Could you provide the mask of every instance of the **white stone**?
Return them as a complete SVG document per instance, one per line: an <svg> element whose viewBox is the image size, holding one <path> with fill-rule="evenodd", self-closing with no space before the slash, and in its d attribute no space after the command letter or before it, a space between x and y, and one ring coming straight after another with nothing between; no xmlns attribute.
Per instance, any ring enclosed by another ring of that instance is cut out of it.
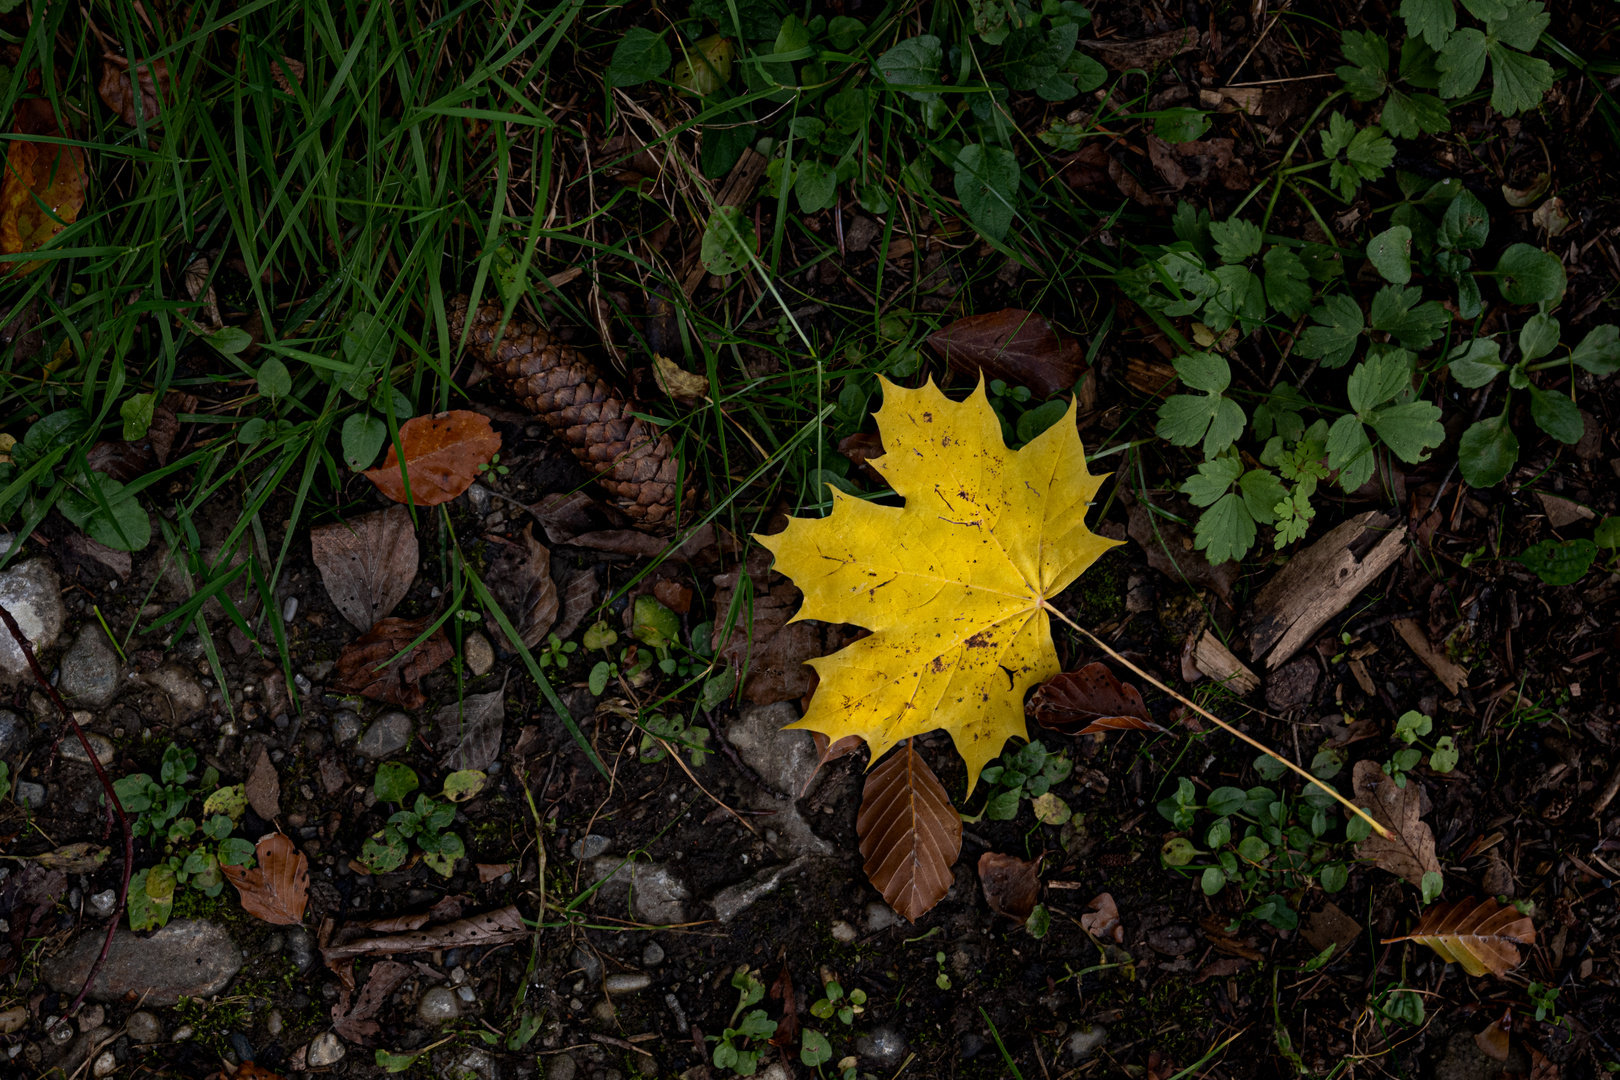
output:
<svg viewBox="0 0 1620 1080"><path fill-rule="evenodd" d="M345 1056L346 1048L338 1036L331 1032L322 1032L309 1045L306 1060L310 1068L324 1068L335 1064Z"/></svg>

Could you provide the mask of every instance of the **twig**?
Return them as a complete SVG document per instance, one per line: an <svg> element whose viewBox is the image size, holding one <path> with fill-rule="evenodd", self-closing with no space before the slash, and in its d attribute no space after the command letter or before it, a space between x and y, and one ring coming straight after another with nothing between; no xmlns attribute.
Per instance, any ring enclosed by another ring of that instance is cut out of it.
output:
<svg viewBox="0 0 1620 1080"><path fill-rule="evenodd" d="M1089 630L1083 627L1043 599L1040 605L1074 629L1087 636L1108 655L1131 670L1154 686L1232 735L1277 761L1329 794L1338 802L1366 821L1382 838L1393 838L1389 830L1334 789L1302 768L1198 705L1184 695L1168 686L1122 655Z"/></svg>
<svg viewBox="0 0 1620 1080"><path fill-rule="evenodd" d="M126 907L133 860L133 840L126 817L115 790L86 735L54 687L49 683L38 662L29 643L13 616L5 606L0 605L0 616L26 659L36 680L55 704L79 740L104 789L110 813L116 816L124 843L124 863L118 903L110 920L101 950L78 994L64 1014L64 1019L75 1015L107 959L120 916Z"/></svg>

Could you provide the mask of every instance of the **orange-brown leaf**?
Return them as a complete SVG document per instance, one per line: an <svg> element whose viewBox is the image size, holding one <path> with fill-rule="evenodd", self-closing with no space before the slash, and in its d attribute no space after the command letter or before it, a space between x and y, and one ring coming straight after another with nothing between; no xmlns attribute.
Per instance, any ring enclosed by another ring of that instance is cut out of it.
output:
<svg viewBox="0 0 1620 1080"><path fill-rule="evenodd" d="M1498 1061L1506 1061L1510 1051L1510 1038L1513 1014L1510 1006L1499 1019L1492 1022L1475 1035L1476 1044L1488 1056Z"/></svg>
<svg viewBox="0 0 1620 1080"><path fill-rule="evenodd" d="M285 925L301 925L308 897L308 857L296 849L290 839L278 832L261 837L256 850L257 863L250 871L236 866L221 866L222 873L239 890L242 906L249 914L272 924Z"/></svg>
<svg viewBox="0 0 1620 1080"><path fill-rule="evenodd" d="M1121 682L1103 664L1093 662L1077 671L1059 674L1037 689L1026 705L1026 713L1044 727L1064 733L1084 735L1114 730L1140 730L1163 731L1160 726L1153 722L1140 693L1133 685Z"/></svg>
<svg viewBox="0 0 1620 1080"><path fill-rule="evenodd" d="M1080 346L1076 340L1060 338L1045 317L1019 309L1007 309L958 319L929 337L929 345L955 369L973 378L982 370L989 379L1000 379L1010 386L1025 386L1042 398L1074 387L1084 369Z"/></svg>
<svg viewBox="0 0 1620 1080"><path fill-rule="evenodd" d="M418 686L421 677L449 660L454 652L442 627L405 655L394 658L421 634L431 622L430 618L411 620L393 617L380 620L365 634L342 650L336 663L333 686L339 690L393 703L412 709L420 708L427 701Z"/></svg>
<svg viewBox="0 0 1620 1080"><path fill-rule="evenodd" d="M393 501L421 506L439 505L462 494L478 476L480 467L490 462L501 446L501 441L484 416L464 409L414 418L399 427L399 445L391 445L382 465L363 474ZM409 499L402 479L399 450L403 447L404 469L410 485Z"/></svg>
<svg viewBox="0 0 1620 1080"><path fill-rule="evenodd" d="M162 97L174 98L173 81L165 60L138 64L132 83L129 61L123 57L108 55L103 57L101 77L97 89L102 101L127 124L133 126L137 123L137 106L144 121L149 126L160 117Z"/></svg>
<svg viewBox="0 0 1620 1080"><path fill-rule="evenodd" d="M1026 922L1038 901L1040 893L1039 860L1027 861L1014 856L985 851L979 861L978 868L982 890L992 911L1005 916L1021 924Z"/></svg>
<svg viewBox="0 0 1620 1080"><path fill-rule="evenodd" d="M866 874L896 913L913 922L939 902L954 881L951 869L961 852L962 822L941 782L907 741L868 774L856 823Z"/></svg>
<svg viewBox="0 0 1620 1080"><path fill-rule="evenodd" d="M83 151L77 147L17 139L8 145L5 177L0 183L0 253L15 254L37 250L73 221L83 207L88 179ZM17 104L15 134L71 137L71 131L60 125L48 101L32 97ZM0 275L26 273L42 265L44 261L0 263Z"/></svg>
<svg viewBox="0 0 1620 1080"><path fill-rule="evenodd" d="M1383 940L1385 944L1409 939L1427 945L1449 963L1459 963L1469 975L1479 976L1489 972L1502 977L1522 959L1516 946L1534 944L1535 932L1533 921L1514 907L1502 905L1488 898L1437 904L1427 909L1410 935Z"/></svg>
<svg viewBox="0 0 1620 1080"><path fill-rule="evenodd" d="M1124 938L1124 930L1116 902L1110 893L1104 892L1093 899L1089 905L1091 911L1080 918L1082 929L1100 941L1111 941L1122 945Z"/></svg>

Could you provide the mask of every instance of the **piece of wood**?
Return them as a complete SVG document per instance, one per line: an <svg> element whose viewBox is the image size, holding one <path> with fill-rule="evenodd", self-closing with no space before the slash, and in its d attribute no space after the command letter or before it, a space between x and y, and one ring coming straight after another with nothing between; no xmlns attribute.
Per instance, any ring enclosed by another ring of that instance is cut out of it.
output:
<svg viewBox="0 0 1620 1080"><path fill-rule="evenodd" d="M1452 661L1432 645L1422 627L1413 618L1396 619L1392 625L1395 630L1413 652L1436 676L1453 696L1468 685L1466 670Z"/></svg>
<svg viewBox="0 0 1620 1080"><path fill-rule="evenodd" d="M1291 560L1257 595L1251 609L1250 655L1274 670L1287 661L1395 561L1403 550L1408 529L1391 515L1370 510L1343 523Z"/></svg>
<svg viewBox="0 0 1620 1080"><path fill-rule="evenodd" d="M1212 631L1206 628L1198 640L1193 656L1194 664L1200 672L1241 696L1247 696L1259 688L1260 680Z"/></svg>

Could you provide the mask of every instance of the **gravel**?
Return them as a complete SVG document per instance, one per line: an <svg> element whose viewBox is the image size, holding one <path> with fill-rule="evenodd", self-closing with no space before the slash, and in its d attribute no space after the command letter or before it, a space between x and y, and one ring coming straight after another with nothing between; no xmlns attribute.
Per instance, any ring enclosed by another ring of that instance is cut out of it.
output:
<svg viewBox="0 0 1620 1080"><path fill-rule="evenodd" d="M402 712L395 711L382 715L369 726L355 747L356 753L369 760L378 760L397 753L409 745L413 728L411 718Z"/></svg>
<svg viewBox="0 0 1620 1080"><path fill-rule="evenodd" d="M109 705L119 691L121 668L118 657L100 625L88 624L80 632L61 660L59 690L69 702L99 708Z"/></svg>

